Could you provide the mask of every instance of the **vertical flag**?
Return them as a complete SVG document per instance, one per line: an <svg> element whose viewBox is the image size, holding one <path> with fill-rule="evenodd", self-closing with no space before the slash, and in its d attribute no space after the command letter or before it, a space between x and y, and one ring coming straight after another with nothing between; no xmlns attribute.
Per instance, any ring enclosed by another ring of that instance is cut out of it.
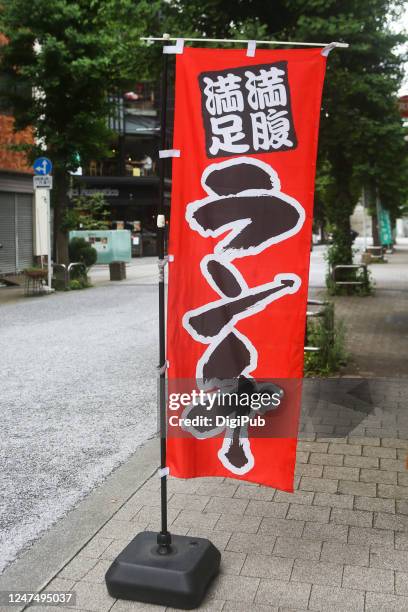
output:
<svg viewBox="0 0 408 612"><path fill-rule="evenodd" d="M258 51L250 58L244 50L221 50L186 48L176 61L174 148L180 150L180 157L174 159L170 225L167 353L170 398L167 455L171 474L178 477L221 476L253 481L289 491L293 489L300 396L299 383L302 377L315 170L321 97L326 61L321 49ZM227 406L222 401L225 390L236 392L235 400ZM241 397L252 399L243 408Z"/></svg>

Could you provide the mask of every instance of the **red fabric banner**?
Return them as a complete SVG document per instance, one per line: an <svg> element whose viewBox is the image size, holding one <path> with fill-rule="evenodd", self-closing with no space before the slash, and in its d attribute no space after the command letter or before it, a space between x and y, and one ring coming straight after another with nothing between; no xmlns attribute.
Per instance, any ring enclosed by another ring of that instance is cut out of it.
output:
<svg viewBox="0 0 408 612"><path fill-rule="evenodd" d="M236 381L240 389L264 390L261 381L274 379L300 380L303 374L303 355L313 204L314 182L321 97L326 61L320 49L294 50L257 50L255 57L248 57L245 50L220 50L187 48L177 56L174 139L173 147L180 150L180 158L174 158L170 225L167 347L169 384L188 388L213 392L227 382ZM282 433L259 435L251 424L235 428L218 426L185 426L175 418L170 429L183 431L184 435L168 435L167 450L170 473L177 477L217 476L238 478L292 491L300 400L299 388L277 382L273 389L283 390L292 426ZM198 416L203 402L173 410L172 415ZM273 419L273 410L271 406L257 412L267 419ZM213 410L206 404L201 413L210 416ZM254 417L257 410L248 409L245 414ZM238 411L230 410L229 414L242 414L242 406Z"/></svg>

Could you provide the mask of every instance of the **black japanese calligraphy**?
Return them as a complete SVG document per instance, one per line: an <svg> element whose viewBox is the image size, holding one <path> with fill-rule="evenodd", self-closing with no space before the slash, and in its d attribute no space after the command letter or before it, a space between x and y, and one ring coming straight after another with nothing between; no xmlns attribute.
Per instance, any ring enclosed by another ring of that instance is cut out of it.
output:
<svg viewBox="0 0 408 612"><path fill-rule="evenodd" d="M216 245L213 253L206 255L200 263L201 272L209 284L219 296L217 300L185 313L183 320L183 326L195 341L209 345L197 363L196 372L197 386L206 390L228 386L233 380L241 388L255 383L250 374L257 368L258 352L249 339L236 329L237 322L263 310L271 303L283 297L297 292L301 284L299 276L290 272L278 273L271 281L251 288L233 263L235 259L256 255L272 245L287 239L299 232L305 220L305 211L298 201L281 191L279 177L270 165L253 158L241 157L209 165L202 174L202 185L209 196L189 204L186 209L186 219L192 229L204 237L226 235ZM250 447L247 428L241 427L238 432L227 427L223 444L218 454L220 460L227 469L236 474L243 474L252 469L254 462ZM217 434L219 430L199 431L192 429L193 435L200 438L210 437ZM198 411L200 407L192 406L185 409L185 417L191 410ZM239 410L238 406L231 410L237 414Z"/></svg>

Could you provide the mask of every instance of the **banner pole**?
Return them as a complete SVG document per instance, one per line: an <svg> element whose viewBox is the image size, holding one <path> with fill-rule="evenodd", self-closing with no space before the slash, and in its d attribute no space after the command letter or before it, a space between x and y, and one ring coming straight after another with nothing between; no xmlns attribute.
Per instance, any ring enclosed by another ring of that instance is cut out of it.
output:
<svg viewBox="0 0 408 612"><path fill-rule="evenodd" d="M157 242L159 277L159 385L158 396L160 416L160 466L159 474L161 481L161 532L153 532L148 530L138 533L116 558L106 572L105 579L108 592L113 598L135 601L180 609L192 609L199 606L211 581L219 571L221 556L220 552L208 539L187 535L170 534L167 525L167 485L166 446L167 438L166 415L166 376L165 295L164 270L166 262L165 251L165 237L166 225L164 199L165 173L166 145L168 74L168 55L164 51L161 81L161 147L159 155L159 187L157 213Z"/></svg>
<svg viewBox="0 0 408 612"><path fill-rule="evenodd" d="M180 39L184 40L186 42L219 43L236 44L246 44L250 42L254 42L258 45L274 45L295 46L318 47L325 47L332 45L337 48L348 48L350 44L342 42L323 43L319 42L282 41L272 40L259 40L237 39L213 38L195 38L173 37L166 35L159 37L148 36L142 37L139 39L148 42L161 42L176 41Z"/></svg>
<svg viewBox="0 0 408 612"><path fill-rule="evenodd" d="M166 398L165 394L166 360L165 315L165 284L164 280L165 234L166 229L164 211L165 158L160 158L159 165L159 194L157 224L157 247L159 263L159 358L160 368L159 391L160 433L161 501L161 530L157 537L160 554L170 553L171 537L167 527L167 475L164 471L166 467ZM161 83L161 150L166 149L167 107L168 77L168 55L163 53Z"/></svg>

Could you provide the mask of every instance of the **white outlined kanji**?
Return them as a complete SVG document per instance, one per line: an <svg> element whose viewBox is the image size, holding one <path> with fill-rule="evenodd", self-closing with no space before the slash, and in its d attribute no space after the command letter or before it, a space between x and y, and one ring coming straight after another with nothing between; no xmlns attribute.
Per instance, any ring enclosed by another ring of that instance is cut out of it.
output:
<svg viewBox="0 0 408 612"><path fill-rule="evenodd" d="M280 111L276 112L274 109L270 109L267 114L262 111L255 113L251 113L252 130L253 138L253 146L255 151L262 150L268 151L271 148L277 150L283 146L292 147L294 143L289 139L290 123L287 115L287 111Z"/></svg>
<svg viewBox="0 0 408 612"><path fill-rule="evenodd" d="M209 113L213 116L215 115L220 116L224 114L243 110L244 106L244 101L243 94L240 88L241 77L229 72L225 77L221 75L215 80L209 77L204 78L205 87L203 92L206 99L206 107Z"/></svg>
<svg viewBox="0 0 408 612"><path fill-rule="evenodd" d="M228 153L243 153L247 152L249 148L249 144L237 144L246 137L242 129L242 119L237 115L231 114L218 118L211 118L212 134L213 132L212 143L210 148L210 152L215 155L220 151Z"/></svg>
<svg viewBox="0 0 408 612"><path fill-rule="evenodd" d="M282 77L285 75L285 71L272 66L269 70L261 69L258 74L249 70L245 72L246 80L245 86L248 91L248 103L253 110L261 110L278 106L287 106L287 91Z"/></svg>

